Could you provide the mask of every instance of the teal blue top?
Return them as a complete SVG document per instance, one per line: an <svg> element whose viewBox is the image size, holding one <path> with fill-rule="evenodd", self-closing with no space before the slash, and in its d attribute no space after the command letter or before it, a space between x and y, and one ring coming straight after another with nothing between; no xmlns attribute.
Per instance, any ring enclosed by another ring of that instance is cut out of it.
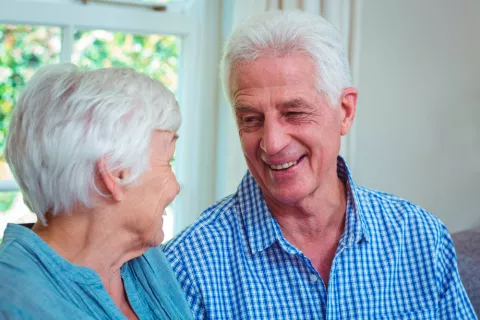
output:
<svg viewBox="0 0 480 320"><path fill-rule="evenodd" d="M106 291L98 274L93 270L72 264L53 251L42 239L29 229L19 225L9 224L5 232L3 241L0 245L0 319L126 319ZM139 319L192 319L183 294L167 260L160 248L152 248L143 255L127 262L121 268L121 274L128 300Z"/></svg>

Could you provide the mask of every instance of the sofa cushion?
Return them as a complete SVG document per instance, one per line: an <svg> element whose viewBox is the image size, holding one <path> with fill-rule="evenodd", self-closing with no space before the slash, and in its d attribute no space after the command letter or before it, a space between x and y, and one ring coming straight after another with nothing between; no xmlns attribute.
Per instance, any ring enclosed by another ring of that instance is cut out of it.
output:
<svg viewBox="0 0 480 320"><path fill-rule="evenodd" d="M461 278L473 306L478 317L480 317L480 228L469 230L456 233L452 235L458 259L458 267Z"/></svg>

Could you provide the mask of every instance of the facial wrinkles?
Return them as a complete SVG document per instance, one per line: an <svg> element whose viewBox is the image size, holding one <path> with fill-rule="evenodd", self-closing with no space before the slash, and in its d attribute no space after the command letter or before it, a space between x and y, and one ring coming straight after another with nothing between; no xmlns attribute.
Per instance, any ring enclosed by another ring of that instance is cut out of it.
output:
<svg viewBox="0 0 480 320"><path fill-rule="evenodd" d="M264 161L269 162L268 159L272 159L279 158L296 160L305 153L304 147L295 139L295 134L297 126L303 126L312 123L317 123L314 112L317 108L304 107L296 108L285 108L276 106L275 94L270 92L270 90L263 90L264 101L270 104L263 113L260 109L257 116L262 118L261 129L272 131L269 132L262 131L264 138L259 138L260 148L258 148L258 156ZM270 154L262 145L265 135L270 135L269 139L274 138L287 139L291 140L282 149ZM247 109L244 115L241 110L237 115L239 124L239 132L242 137L246 130L248 133L257 131L258 129L243 128L240 118L244 116L249 117L250 115ZM296 115L294 119L289 119L283 114L291 111L305 114L301 116ZM241 96L239 101L245 101ZM252 108L252 115L256 108ZM274 137L279 134L281 137ZM242 102L237 105L243 105ZM290 137L281 136L286 135Z"/></svg>

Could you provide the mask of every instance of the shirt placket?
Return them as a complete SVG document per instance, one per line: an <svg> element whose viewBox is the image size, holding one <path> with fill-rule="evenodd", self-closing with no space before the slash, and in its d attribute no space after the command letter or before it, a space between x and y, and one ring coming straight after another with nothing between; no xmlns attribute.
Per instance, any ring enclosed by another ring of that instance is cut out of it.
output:
<svg viewBox="0 0 480 320"><path fill-rule="evenodd" d="M340 242L333 260L332 265L329 276L329 287L326 302L326 306L325 319L329 320L342 319L342 315L336 311L335 306L336 308L336 303L340 303L337 301L335 301L336 287L336 278L335 274L338 266L338 262L341 258L341 254L346 248L344 244Z"/></svg>
<svg viewBox="0 0 480 320"><path fill-rule="evenodd" d="M302 253L300 257L305 267L304 275L306 283L308 283L308 287L311 288L311 292L316 296L311 298L314 301L319 301L319 308L314 306L313 311L316 314L315 319L325 319L326 310L327 304L327 289L324 281L318 272L314 267L310 259Z"/></svg>

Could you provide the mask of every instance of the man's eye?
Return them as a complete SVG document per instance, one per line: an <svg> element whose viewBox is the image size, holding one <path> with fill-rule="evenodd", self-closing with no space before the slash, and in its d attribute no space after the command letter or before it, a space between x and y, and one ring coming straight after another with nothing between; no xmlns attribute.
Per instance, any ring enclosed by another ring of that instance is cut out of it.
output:
<svg viewBox="0 0 480 320"><path fill-rule="evenodd" d="M244 117L243 120L243 122L248 123L250 123L255 121L258 119L255 117Z"/></svg>
<svg viewBox="0 0 480 320"><path fill-rule="evenodd" d="M284 116L286 119L297 120L304 120L308 117L308 113L302 112L288 112L284 114Z"/></svg>
<svg viewBox="0 0 480 320"><path fill-rule="evenodd" d="M299 112L287 112L286 115L288 117L294 117L303 115L303 113Z"/></svg>
<svg viewBox="0 0 480 320"><path fill-rule="evenodd" d="M261 118L257 116L244 116L240 118L240 124L247 127L251 127L259 125L261 121Z"/></svg>

